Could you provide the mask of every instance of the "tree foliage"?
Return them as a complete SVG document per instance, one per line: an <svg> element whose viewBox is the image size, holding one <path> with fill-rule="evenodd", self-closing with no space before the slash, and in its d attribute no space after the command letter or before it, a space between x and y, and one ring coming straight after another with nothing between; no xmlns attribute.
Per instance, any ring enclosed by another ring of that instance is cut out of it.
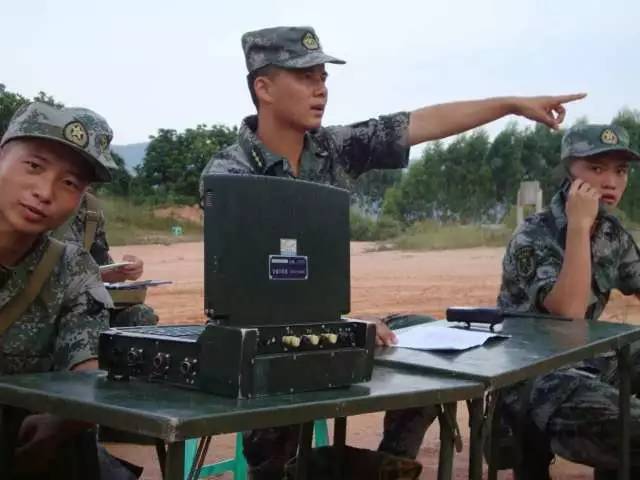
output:
<svg viewBox="0 0 640 480"><path fill-rule="evenodd" d="M199 125L194 129L188 129L183 132L169 129L160 129L157 135L152 136L142 163L136 169L138 192L153 199L172 199L195 204L198 200L198 189L200 174L213 154L235 142L237 135L237 129L219 125L208 127L204 125Z"/></svg>
<svg viewBox="0 0 640 480"><path fill-rule="evenodd" d="M98 187L100 193L106 193L117 196L129 196L133 178L126 168L124 159L122 157L112 150L111 155L113 159L118 166L118 169L111 170L112 176L112 180L108 183L102 184Z"/></svg>
<svg viewBox="0 0 640 480"><path fill-rule="evenodd" d="M446 146L439 142L426 147L420 159L413 163L400 182L386 191L383 212L407 224L419 219L432 218L440 220L477 221L500 221L502 217L515 202L520 182L527 180L540 181L546 203L552 197L565 174L560 161L560 145L563 132L551 130L541 125L518 128L515 123L510 123L489 143L483 133L459 136ZM640 222L640 173L637 167L631 170L628 187L620 207L630 219ZM619 112L612 121L628 129L631 139L631 147L636 150L640 149L640 111L625 109ZM587 119L581 119L576 123L586 123Z"/></svg>
<svg viewBox="0 0 640 480"><path fill-rule="evenodd" d="M635 221L640 221L640 165L631 169L628 186L619 208L626 213L629 218ZM630 147L638 152L640 148L640 110L622 109L613 120L613 123L623 126L628 132L630 136Z"/></svg>
<svg viewBox="0 0 640 480"><path fill-rule="evenodd" d="M29 100L21 95L6 90L5 84L0 84L0 137L3 135L7 128L11 118L16 110Z"/></svg>
<svg viewBox="0 0 640 480"><path fill-rule="evenodd" d="M18 108L24 104L29 102L29 99L19 94L8 91L5 85L0 82L0 138L4 134L13 115ZM112 151L112 155L119 168L112 171L113 180L110 184L100 187L101 191L105 191L119 195L127 195L132 180L131 176L125 167L124 159ZM42 102L57 107L64 107L63 103L59 102L52 96L41 90L32 100Z"/></svg>
<svg viewBox="0 0 640 480"><path fill-rule="evenodd" d="M499 222L515 202L520 182L526 180L540 180L546 204L558 186L563 176L560 160L561 131L553 131L541 125L522 127L510 122L492 141L484 130L477 130L444 142L432 142L424 150L421 156L404 171L382 170L365 173L355 180L340 176L343 185L351 190L356 210L363 213L361 225L367 226L368 221L381 213L392 230L419 220L433 219L438 221L475 222ZM160 129L150 140L144 159L132 175L125 168L124 160L114 153L114 158L120 169L114 172L114 181L109 185L102 186L101 190L115 195L130 196L155 203L197 203L200 172L213 155L237 140L237 127L198 125L181 132L170 129ZM620 208L628 218L640 222L640 173L636 167L631 172L628 188ZM0 83L0 136L4 132L11 117L18 107L28 101L26 97L9 91ZM640 110L622 109L612 121L623 126L630 132L632 149L640 150ZM43 91L33 99L60 106L59 102ZM585 123L588 119L582 118L576 123ZM366 236L377 236L369 232Z"/></svg>

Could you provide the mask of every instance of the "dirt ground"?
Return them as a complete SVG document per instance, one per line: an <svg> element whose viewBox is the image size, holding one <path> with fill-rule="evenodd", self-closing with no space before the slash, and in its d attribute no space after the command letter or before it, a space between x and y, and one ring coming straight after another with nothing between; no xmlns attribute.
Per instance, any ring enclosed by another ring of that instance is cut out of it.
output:
<svg viewBox="0 0 640 480"><path fill-rule="evenodd" d="M364 243L353 243L352 248L352 315L364 314L385 315L391 313L413 312L443 317L446 307L454 305L493 306L499 286L502 248L479 248L460 250L423 252L371 251L371 245ZM203 323L203 243L184 243L169 245L147 245L113 248L114 258L119 259L123 253L135 254L145 261L145 278L174 280L174 284L151 289L147 297L148 303L156 310L163 324ZM375 449L381 437L382 414L372 414L349 418L348 441L351 445ZM117 454L135 463L145 465L144 479L159 479L160 475L153 447L118 444L108 446ZM628 322L640 318L640 301L615 293L604 315L609 320ZM436 479L438 451L438 429L436 423L428 432L418 459L424 466L422 479ZM553 467L553 479L592 479L591 469L559 460ZM465 449L455 457L455 479L467 478L467 444L468 434L466 408L460 404L458 418L465 441ZM214 438L210 460L230 457L233 447L233 435ZM499 478L510 479L511 474L503 472Z"/></svg>

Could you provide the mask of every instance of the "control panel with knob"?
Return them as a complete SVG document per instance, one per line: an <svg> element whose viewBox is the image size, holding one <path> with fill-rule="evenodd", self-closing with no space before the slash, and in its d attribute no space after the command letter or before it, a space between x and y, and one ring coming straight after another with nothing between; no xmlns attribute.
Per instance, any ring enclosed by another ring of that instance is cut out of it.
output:
<svg viewBox="0 0 640 480"><path fill-rule="evenodd" d="M238 398L250 398L258 396L318 390L337 387L368 380L372 375L375 326L369 323L343 320L325 322L237 327L211 324L196 326L125 327L101 333L99 344L99 367L108 372L108 378L122 381L133 378L191 388Z"/></svg>

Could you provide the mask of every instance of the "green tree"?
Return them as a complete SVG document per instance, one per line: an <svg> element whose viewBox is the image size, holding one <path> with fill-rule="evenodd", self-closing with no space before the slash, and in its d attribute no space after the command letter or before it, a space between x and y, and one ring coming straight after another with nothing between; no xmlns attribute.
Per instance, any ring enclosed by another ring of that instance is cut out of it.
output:
<svg viewBox="0 0 640 480"><path fill-rule="evenodd" d="M0 82L0 138L4 134L13 115L19 107L29 101L27 98L17 93L11 92L7 90L5 85ZM39 101L60 107L64 105L58 102L51 96L42 91L32 99L35 101Z"/></svg>
<svg viewBox="0 0 640 480"><path fill-rule="evenodd" d="M383 214L407 224L423 219L436 217L438 202L440 197L438 188L445 150L443 143L438 141L428 145L424 150L420 159L413 162L406 173L402 177L400 182L386 191L383 204Z"/></svg>
<svg viewBox="0 0 640 480"><path fill-rule="evenodd" d="M510 124L496 136L489 149L487 156L487 160L491 173L496 202L503 204L513 202L517 193L519 181L524 177L525 170L522 164L523 136L515 122Z"/></svg>
<svg viewBox="0 0 640 480"><path fill-rule="evenodd" d="M535 180L540 182L543 193L545 204L557 190L564 175L560 159L560 149L563 132L552 130L542 124L534 127L527 127L524 131L523 135L521 161L523 169L522 177L516 181ZM510 201L515 203L516 199L514 194Z"/></svg>
<svg viewBox="0 0 640 480"><path fill-rule="evenodd" d="M350 190L352 193L352 201L358 205L361 209L376 214L381 210L386 190L399 182L402 175L402 170L372 170L362 175L350 184Z"/></svg>
<svg viewBox="0 0 640 480"><path fill-rule="evenodd" d="M467 222L484 218L495 204L495 194L492 183L491 171L486 159L490 145L487 133L481 129L470 134L456 137L446 148L442 142L436 142L426 147L420 160L413 163L398 185L387 192L382 210L385 214L406 223L427 218L434 218L446 221L452 220Z"/></svg>
<svg viewBox="0 0 640 480"><path fill-rule="evenodd" d="M64 105L64 104L59 102L55 100L53 96L49 95L45 92L44 91L40 91L33 99L35 101L48 104L52 106L60 108L65 106Z"/></svg>
<svg viewBox="0 0 640 480"><path fill-rule="evenodd" d="M142 163L136 167L137 178L136 183L136 193L148 196L155 200L174 201L188 203L196 203L199 197L198 190L200 174L213 154L235 142L237 135L237 129L219 125L208 127L204 125L199 125L194 129L188 129L180 133L175 130L167 129L160 129L157 135L150 137L151 141L148 146Z"/></svg>
<svg viewBox="0 0 640 480"><path fill-rule="evenodd" d="M118 166L118 169L111 169L112 177L112 181L101 185L98 188L99 193L105 193L120 196L128 196L132 182L132 175L127 171L124 159L122 157L112 150L111 155L113 159Z"/></svg>
<svg viewBox="0 0 640 480"><path fill-rule="evenodd" d="M629 176L628 186L621 203L620 207L630 219L637 222L640 221L640 172L637 166L632 165ZM623 127L627 130L630 136L630 147L636 151L640 151L640 110L622 109L614 118L612 122Z"/></svg>
<svg viewBox="0 0 640 480"><path fill-rule="evenodd" d="M443 197L439 200L438 205L443 219L467 222L480 220L486 216L495 203L495 196L491 179L491 171L486 160L490 144L488 134L483 130L477 130L470 134L458 136L455 140L448 145L441 167L441 182L438 187L443 193Z"/></svg>
<svg viewBox="0 0 640 480"><path fill-rule="evenodd" d="M28 101L25 97L13 92L7 91L4 84L0 84L0 137L2 137L8 126L10 119L19 107Z"/></svg>

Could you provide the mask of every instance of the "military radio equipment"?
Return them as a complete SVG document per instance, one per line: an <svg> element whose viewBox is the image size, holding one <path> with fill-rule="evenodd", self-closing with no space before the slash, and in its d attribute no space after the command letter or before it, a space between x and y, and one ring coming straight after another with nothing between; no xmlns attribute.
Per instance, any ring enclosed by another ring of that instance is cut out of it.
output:
<svg viewBox="0 0 640 480"><path fill-rule="evenodd" d="M226 396L241 398L332 388L369 380L372 372L375 325L341 318L350 308L349 195L346 191L329 186L275 177L244 175L211 175L204 178L205 240L205 310L208 320L206 325L188 325L120 328L101 333L99 353L100 368L107 370L111 378L121 379L136 378L198 389Z"/></svg>

